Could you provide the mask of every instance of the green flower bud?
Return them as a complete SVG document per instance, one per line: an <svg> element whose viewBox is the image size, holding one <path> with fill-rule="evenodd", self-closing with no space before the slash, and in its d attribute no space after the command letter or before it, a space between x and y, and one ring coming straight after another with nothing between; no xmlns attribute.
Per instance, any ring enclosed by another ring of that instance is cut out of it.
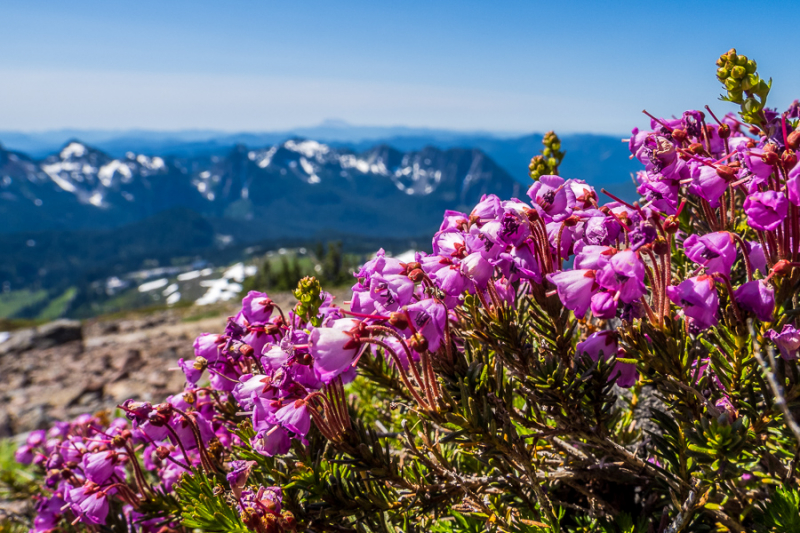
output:
<svg viewBox="0 0 800 533"><path fill-rule="evenodd" d="M728 77L730 73L729 72L726 68L722 67L717 70L717 76L720 81L724 81Z"/></svg>
<svg viewBox="0 0 800 533"><path fill-rule="evenodd" d="M740 85L741 85L739 81L733 78L727 78L725 81L725 85L726 87L729 91L734 90L741 90Z"/></svg>
<svg viewBox="0 0 800 533"><path fill-rule="evenodd" d="M753 60L749 60L747 63L746 67L748 74L753 74L756 72L757 66L756 62Z"/></svg>
<svg viewBox="0 0 800 533"><path fill-rule="evenodd" d="M727 96L728 100L734 103L741 104L743 101L743 92L740 90L728 90Z"/></svg>
<svg viewBox="0 0 800 533"><path fill-rule="evenodd" d="M745 67L741 66L735 66L731 72L731 76L736 79L741 79L745 77L747 73L747 71Z"/></svg>
<svg viewBox="0 0 800 533"><path fill-rule="evenodd" d="M737 55L736 60L736 64L740 66L745 66L747 63L748 59L746 56L742 55Z"/></svg>

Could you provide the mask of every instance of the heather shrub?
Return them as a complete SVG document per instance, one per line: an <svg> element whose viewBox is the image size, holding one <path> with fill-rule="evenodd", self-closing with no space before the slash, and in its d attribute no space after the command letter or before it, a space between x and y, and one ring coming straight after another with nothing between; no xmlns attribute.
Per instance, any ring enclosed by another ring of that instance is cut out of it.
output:
<svg viewBox="0 0 800 533"><path fill-rule="evenodd" d="M338 306L313 277L299 282L294 309L281 309L264 293L251 290L222 332L201 335L194 343L196 359L177 361L186 378L185 390L156 405L132 400L120 404L118 415L88 415L32 433L16 453L18 462L37 465L40 474L36 516L30 531L160 531L557 532L800 531L797 461L800 450L800 427L796 422L800 333L796 328L800 267L800 167L798 163L800 104L779 112L766 106L771 84L758 75L755 62L733 50L719 57L717 75L732 113L692 110L668 119L650 115L648 128L632 130L628 147L644 168L635 177L639 201L631 204L557 171L564 155L556 134L545 135L543 152L530 163L532 183L524 200L485 196L470 213L447 211L429 253L405 263L379 252L356 272L351 301Z"/></svg>

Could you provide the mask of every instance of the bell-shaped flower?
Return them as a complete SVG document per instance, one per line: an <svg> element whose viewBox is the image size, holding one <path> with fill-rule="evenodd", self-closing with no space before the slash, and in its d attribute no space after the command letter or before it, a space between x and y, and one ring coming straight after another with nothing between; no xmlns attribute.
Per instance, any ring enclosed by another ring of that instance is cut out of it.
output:
<svg viewBox="0 0 800 533"><path fill-rule="evenodd" d="M58 495L54 495L48 498L41 497L38 502L36 508L36 517L34 518L33 527L29 533L46 533L56 531L63 515L62 509L65 505L65 501Z"/></svg>
<svg viewBox="0 0 800 533"><path fill-rule="evenodd" d="M455 230L459 230L463 229L464 225L468 223L469 217L466 213L450 210L446 210L444 214L443 221L440 227L440 231Z"/></svg>
<svg viewBox="0 0 800 533"><path fill-rule="evenodd" d="M252 403L254 394L259 396L266 395L267 391L263 389L268 389L271 382L271 377L261 374L254 375L246 374L241 376L240 380L233 389L232 394L239 404L246 408Z"/></svg>
<svg viewBox="0 0 800 533"><path fill-rule="evenodd" d="M547 279L556 286L558 296L564 306L574 312L577 317L583 317L590 306L592 296L598 291L599 287L595 279L596 271L589 269L576 269L563 271L548 275Z"/></svg>
<svg viewBox="0 0 800 533"><path fill-rule="evenodd" d="M409 279L407 275L391 274L387 275L377 274L370 279L369 289L371 298L375 303L376 309L382 313L394 311L411 302L414 293L415 285L413 281Z"/></svg>
<svg viewBox="0 0 800 533"><path fill-rule="evenodd" d="M786 182L786 189L788 194L788 198L791 203L796 206L800 206L800 165L796 165L788 174L788 178Z"/></svg>
<svg viewBox="0 0 800 533"><path fill-rule="evenodd" d="M690 187L690 192L708 201L713 208L719 206L719 200L728 187L729 181L729 177L720 172L714 167L703 164L693 162L691 165L691 175L692 183Z"/></svg>
<svg viewBox="0 0 800 533"><path fill-rule="evenodd" d="M570 215L575 204L575 197L571 188L567 186L565 180L559 176L551 175L543 175L528 190L527 195L531 198L533 207L539 214L543 218L548 222L560 222L565 219Z"/></svg>
<svg viewBox="0 0 800 533"><path fill-rule="evenodd" d="M83 471L87 479L99 485L104 485L115 475L120 480L125 479L125 469L119 456L113 451L101 451L103 452L88 453L83 456L82 465Z"/></svg>
<svg viewBox="0 0 800 533"><path fill-rule="evenodd" d="M597 273L597 282L602 287L619 294L619 299L626 303L630 303L641 298L647 292L644 284L645 268L643 263L636 253L631 250L623 250L613 255L607 264Z"/></svg>
<svg viewBox="0 0 800 533"><path fill-rule="evenodd" d="M511 262L508 274L510 276L514 276L532 281L536 283L541 283L542 279L542 271L534 250L535 245L531 240L527 240L515 247L510 252Z"/></svg>
<svg viewBox="0 0 800 533"><path fill-rule="evenodd" d="M758 181L763 182L767 180L771 174L775 171L775 167L765 161L765 153L763 149L757 148L752 148L754 149L743 150L742 158L747 168L755 177Z"/></svg>
<svg viewBox="0 0 800 533"><path fill-rule="evenodd" d="M202 376L204 365L201 366L196 360L185 361L182 357L178 361L178 365L185 375L187 381L192 387L196 386Z"/></svg>
<svg viewBox="0 0 800 533"><path fill-rule="evenodd" d="M475 221L480 226L499 217L503 211L501 199L493 194L483 195L479 202L472 211L469 218Z"/></svg>
<svg viewBox="0 0 800 533"><path fill-rule="evenodd" d="M745 199L743 206L744 210L747 215L747 221L750 226L755 229L765 231L771 231L777 228L787 216L789 203L784 195L775 191L769 190L765 192L759 192L748 195Z"/></svg>
<svg viewBox="0 0 800 533"><path fill-rule="evenodd" d="M406 307L406 309L417 332L419 333L426 339L428 348L431 352L435 352L440 347L444 334L447 318L447 311L444 305L432 299L425 299Z"/></svg>
<svg viewBox="0 0 800 533"><path fill-rule="evenodd" d="M735 298L739 306L746 311L753 313L761 322L771 322L773 319L773 314L775 306L775 296L773 287L767 282L763 280L755 280L742 284L735 292Z"/></svg>
<svg viewBox="0 0 800 533"><path fill-rule="evenodd" d="M717 313L719 302L714 277L707 275L701 275L685 280L677 286L671 286L667 288L667 295L673 303L681 307L685 315L691 318L700 329L706 329L717 324Z"/></svg>
<svg viewBox="0 0 800 533"><path fill-rule="evenodd" d="M267 294L255 291L249 291L242 301L242 312L247 321L251 324L256 325L263 325L267 323L271 317L274 308L274 304Z"/></svg>
<svg viewBox="0 0 800 533"><path fill-rule="evenodd" d="M82 522L94 525L104 525L109 511L109 503L106 493L96 484L88 480L84 485L73 488L69 487L65 492L65 501L69 504L72 511Z"/></svg>
<svg viewBox="0 0 800 533"><path fill-rule="evenodd" d="M479 290L483 290L493 274L494 268L492 264L483 257L480 253L475 252L470 254L461 261L461 270L464 275L475 283Z"/></svg>
<svg viewBox="0 0 800 533"><path fill-rule="evenodd" d="M618 304L614 298L614 294L604 291L600 291L592 296L590 308L592 313L596 318L603 319L610 319L615 317L617 312Z"/></svg>
<svg viewBox="0 0 800 533"><path fill-rule="evenodd" d="M304 399L298 399L290 402L275 413L275 417L280 425L289 431L303 438L307 435L311 425L310 414L307 405Z"/></svg>
<svg viewBox="0 0 800 533"><path fill-rule="evenodd" d="M498 217L485 223L482 227L480 231L484 235L493 243L502 245L503 249L506 245L516 246L530 236L530 226L523 209L528 208L527 205L517 200L503 203L504 208Z"/></svg>
<svg viewBox="0 0 800 533"><path fill-rule="evenodd" d="M321 381L327 384L334 380L337 376L345 372L352 364L362 346L361 342L355 337L355 332L359 325L359 321L351 318L334 320L330 327L315 328L311 331L308 341L310 354L313 359L314 370Z"/></svg>
<svg viewBox="0 0 800 533"><path fill-rule="evenodd" d="M439 289L449 296L459 296L465 289L469 280L461 271L460 264L456 263L448 257L442 257L433 255L423 258L421 263L423 271L427 274Z"/></svg>
<svg viewBox="0 0 800 533"><path fill-rule="evenodd" d="M226 475L226 479L228 482L232 492L237 499L241 497L243 488L244 489L251 470L257 463L254 461L235 460L230 462L231 471Z"/></svg>
<svg viewBox="0 0 800 533"><path fill-rule="evenodd" d="M583 212L581 222L575 227L575 239L587 245L609 245L616 241L622 229L620 225L613 217L606 214L599 210L589 210Z"/></svg>
<svg viewBox="0 0 800 533"><path fill-rule="evenodd" d="M600 331L591 335L584 341L577 344L575 353L577 357L588 355L593 361L597 361L601 355L606 361L613 356L624 357L625 353L618 345L616 332L610 331ZM631 387L636 381L638 374L635 364L617 361L609 377L609 381L615 380L618 385L625 388Z"/></svg>
<svg viewBox="0 0 800 533"><path fill-rule="evenodd" d="M575 257L574 264L574 269L588 269L597 270L601 269L607 265L612 257L616 254L616 250L608 246L587 245L582 247Z"/></svg>
<svg viewBox="0 0 800 533"><path fill-rule="evenodd" d="M203 333L194 340L194 353L196 357L202 357L210 363L217 362L222 356L220 352L221 347L225 344L226 340L223 336L217 334L207 333Z"/></svg>
<svg viewBox="0 0 800 533"><path fill-rule="evenodd" d="M289 359L291 355L278 345L268 345L263 352L260 360L265 370L276 370L285 364Z"/></svg>
<svg viewBox="0 0 800 533"><path fill-rule="evenodd" d="M707 274L720 273L729 279L731 269L736 260L737 252L732 235L727 232L723 231L707 234L699 237L693 234L684 240L684 250L688 258L698 264L704 266Z"/></svg>
<svg viewBox="0 0 800 533"><path fill-rule="evenodd" d="M209 381L214 389L221 391L229 392L233 390L238 381L240 374L230 361L223 359L208 367L209 373Z"/></svg>
<svg viewBox="0 0 800 533"><path fill-rule="evenodd" d="M769 330L766 336L776 344L780 351L782 358L786 360L796 360L800 349L800 331L790 324L785 324L781 332L779 333L773 330Z"/></svg>
<svg viewBox="0 0 800 533"><path fill-rule="evenodd" d="M513 307L516 299L515 288L507 278L503 277L494 281L495 290L501 301Z"/></svg>

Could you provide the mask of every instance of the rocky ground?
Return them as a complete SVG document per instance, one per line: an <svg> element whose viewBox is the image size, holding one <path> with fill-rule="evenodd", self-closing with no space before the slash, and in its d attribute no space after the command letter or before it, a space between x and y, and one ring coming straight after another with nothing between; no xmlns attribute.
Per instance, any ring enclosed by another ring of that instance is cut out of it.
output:
<svg viewBox="0 0 800 533"><path fill-rule="evenodd" d="M182 390L185 380L176 363L178 358L194 358L192 344L195 337L204 332L222 332L227 317L237 311L232 305L207 308L171 309L145 315L132 315L124 318L100 319L84 322L62 320L35 328L11 332L10 337L0 344L0 438L18 435L34 429L45 428L54 420L72 418L80 414L111 408L128 398L160 402L168 395ZM290 310L295 300L289 294L272 296L285 309Z"/></svg>
<svg viewBox="0 0 800 533"><path fill-rule="evenodd" d="M192 341L199 333L224 329L225 316L221 316L186 322L176 312L164 311L147 317L89 322L83 325L78 322L60 321L32 330L16 331L0 348L0 437L6 437L47 426L53 419L69 419L79 414L113 407L127 398L137 398L158 402L171 393L181 390L184 382L182 372L169 370L180 357L192 357Z"/></svg>

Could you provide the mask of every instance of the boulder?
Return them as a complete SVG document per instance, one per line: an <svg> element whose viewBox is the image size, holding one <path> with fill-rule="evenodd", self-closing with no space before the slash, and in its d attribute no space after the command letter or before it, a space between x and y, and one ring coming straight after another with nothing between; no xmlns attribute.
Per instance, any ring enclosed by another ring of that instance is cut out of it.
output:
<svg viewBox="0 0 800 533"><path fill-rule="evenodd" d="M82 324L78 321L61 319L37 327L19 330L11 333L8 339L0 345L0 355L11 353L19 353L34 349L44 349L70 342L83 340Z"/></svg>

